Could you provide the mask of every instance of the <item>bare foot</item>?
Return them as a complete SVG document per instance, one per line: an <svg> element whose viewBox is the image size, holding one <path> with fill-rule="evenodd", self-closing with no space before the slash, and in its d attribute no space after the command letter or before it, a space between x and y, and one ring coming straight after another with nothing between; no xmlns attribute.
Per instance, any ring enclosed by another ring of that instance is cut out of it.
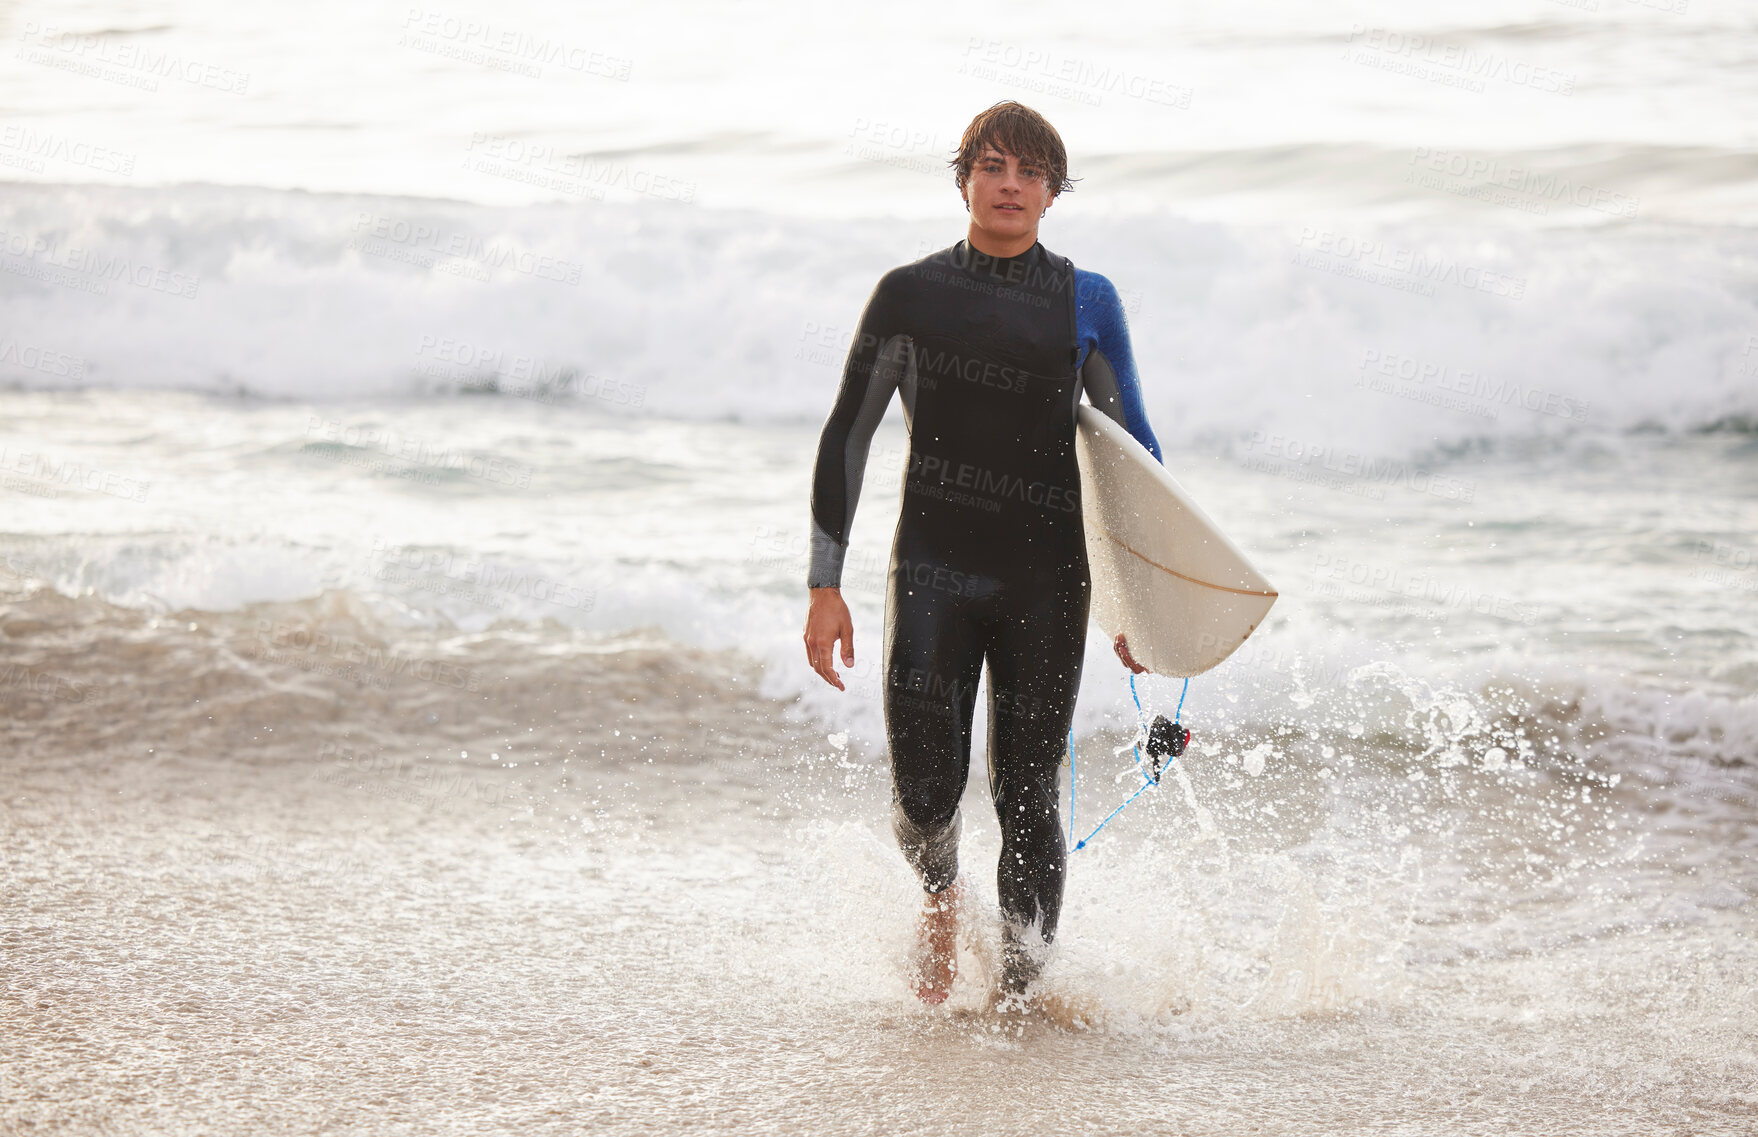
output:
<svg viewBox="0 0 1758 1137"><path fill-rule="evenodd" d="M962 889L960 884L956 882L940 892L926 895L918 923L916 974L913 984L915 995L925 1003L940 1004L948 997L956 972L957 930L957 910Z"/></svg>

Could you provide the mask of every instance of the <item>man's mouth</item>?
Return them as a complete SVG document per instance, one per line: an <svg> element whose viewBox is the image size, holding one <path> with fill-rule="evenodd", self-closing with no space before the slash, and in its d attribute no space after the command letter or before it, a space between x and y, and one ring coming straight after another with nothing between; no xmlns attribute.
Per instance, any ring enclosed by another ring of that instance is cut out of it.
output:
<svg viewBox="0 0 1758 1137"><path fill-rule="evenodd" d="M1001 203L994 208L1001 210L1019 211L1023 208L1020 205L1011 203Z"/></svg>

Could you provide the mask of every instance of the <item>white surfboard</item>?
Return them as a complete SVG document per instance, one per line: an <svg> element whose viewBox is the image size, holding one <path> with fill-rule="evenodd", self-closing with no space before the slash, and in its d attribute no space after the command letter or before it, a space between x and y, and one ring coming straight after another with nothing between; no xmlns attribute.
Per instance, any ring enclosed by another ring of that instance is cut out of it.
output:
<svg viewBox="0 0 1758 1137"><path fill-rule="evenodd" d="M1175 677L1194 676L1217 666L1236 650L1265 618L1278 593L1151 454L1121 426L1084 402L1078 408L1076 447L1081 476L1083 520L1092 586L1090 617L1111 639L1123 632L1134 659L1156 674Z"/></svg>

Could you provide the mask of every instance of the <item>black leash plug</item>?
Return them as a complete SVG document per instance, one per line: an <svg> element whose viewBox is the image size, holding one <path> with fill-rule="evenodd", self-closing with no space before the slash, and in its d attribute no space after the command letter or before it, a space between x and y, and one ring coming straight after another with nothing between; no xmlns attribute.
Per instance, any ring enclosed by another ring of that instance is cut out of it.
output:
<svg viewBox="0 0 1758 1137"><path fill-rule="evenodd" d="M1157 715L1149 730L1147 749L1152 761L1152 781L1158 783L1167 758L1176 759L1184 753L1191 736L1189 730L1161 715Z"/></svg>

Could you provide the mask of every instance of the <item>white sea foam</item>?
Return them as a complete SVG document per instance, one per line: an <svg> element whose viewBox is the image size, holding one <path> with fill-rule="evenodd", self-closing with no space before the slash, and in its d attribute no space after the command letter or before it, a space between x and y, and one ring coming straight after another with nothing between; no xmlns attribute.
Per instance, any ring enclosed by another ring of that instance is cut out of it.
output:
<svg viewBox="0 0 1758 1137"><path fill-rule="evenodd" d="M171 388L319 402L493 388L506 397L579 402L616 414L820 422L833 396L864 299L880 273L961 236L949 221L827 221L648 204L496 207L427 200L189 186L161 189L12 186L0 211L8 318L0 345L0 378L35 387ZM1751 234L1727 229L1470 230L1297 218L1277 227L1225 226L1161 214L1050 225L1045 243L1116 282L1124 298L1153 425L1172 448L1221 439L1249 461L1296 478L1400 478L1375 460L1473 439L1649 427L1684 429L1758 417L1758 320Z"/></svg>

